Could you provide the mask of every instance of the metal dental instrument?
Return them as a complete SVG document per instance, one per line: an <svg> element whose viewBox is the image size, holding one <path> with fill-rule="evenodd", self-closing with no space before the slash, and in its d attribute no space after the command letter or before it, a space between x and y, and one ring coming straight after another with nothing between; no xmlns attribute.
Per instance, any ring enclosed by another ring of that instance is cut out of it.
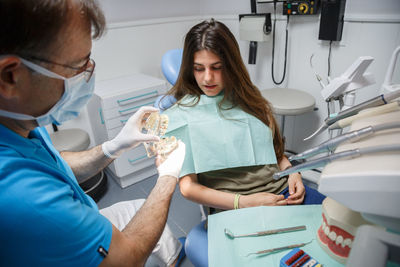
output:
<svg viewBox="0 0 400 267"><path fill-rule="evenodd" d="M392 151L400 151L400 145L383 145L381 146L377 146L354 149L336 153L326 156L310 161L292 167L280 172L276 172L273 176L274 179L277 180L283 177L292 173L322 167L333 161L340 159L345 159L354 158L365 154L381 152Z"/></svg>
<svg viewBox="0 0 400 267"><path fill-rule="evenodd" d="M362 118L386 113L400 110L400 100L387 104L377 107L372 108L363 112L340 120L336 122L329 126L329 129L340 129L349 126L354 120Z"/></svg>
<svg viewBox="0 0 400 267"><path fill-rule="evenodd" d="M331 125L338 121L351 116L358 114L362 110L368 108L379 106L386 104L390 101L400 96L400 90L395 91L377 96L350 108L342 111L334 115L332 113L331 117L326 118L323 124L319 127L320 128L308 137L303 140L305 141L311 139L325 130Z"/></svg>
<svg viewBox="0 0 400 267"><path fill-rule="evenodd" d="M291 227L276 229L258 232L248 234L234 235L229 229L225 228L224 231L225 235L232 239L236 238L245 237L258 236L262 236L274 234L292 232L297 231L306 230L306 226L304 225L301 226Z"/></svg>
<svg viewBox="0 0 400 267"><path fill-rule="evenodd" d="M286 246L278 247L270 249L263 250L255 252L249 253L246 255L245 256L247 257L251 255L257 255L268 254L283 251L281 250L293 249L291 248L301 247L311 243L313 240L310 241L305 243L303 243L295 244Z"/></svg>
<svg viewBox="0 0 400 267"><path fill-rule="evenodd" d="M358 130L352 131L328 140L315 147L314 147L296 155L289 156L289 161L304 159L326 152L330 152L334 150L339 144L346 142L354 142L371 135L374 133L384 130L396 128L400 128L400 122L396 122L392 123L387 123L373 126L369 126Z"/></svg>

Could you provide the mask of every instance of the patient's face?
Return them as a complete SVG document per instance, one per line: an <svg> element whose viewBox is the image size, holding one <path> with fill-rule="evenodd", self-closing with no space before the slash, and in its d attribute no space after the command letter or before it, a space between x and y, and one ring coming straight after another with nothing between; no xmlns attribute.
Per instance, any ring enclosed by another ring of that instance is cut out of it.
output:
<svg viewBox="0 0 400 267"><path fill-rule="evenodd" d="M194 63L193 70L194 76L199 87L203 91L205 95L210 96L215 96L219 94L224 88L224 82L222 76L222 71L223 65L219 57L213 53L209 51L205 50L201 50L194 54Z"/></svg>

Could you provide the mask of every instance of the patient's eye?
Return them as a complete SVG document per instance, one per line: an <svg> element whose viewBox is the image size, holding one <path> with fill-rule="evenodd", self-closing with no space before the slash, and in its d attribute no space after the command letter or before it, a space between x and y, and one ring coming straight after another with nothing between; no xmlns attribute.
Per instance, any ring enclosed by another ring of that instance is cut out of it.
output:
<svg viewBox="0 0 400 267"><path fill-rule="evenodd" d="M215 65L211 67L213 68L211 69L216 70L221 70L223 68L222 65Z"/></svg>
<svg viewBox="0 0 400 267"><path fill-rule="evenodd" d="M200 72L205 70L206 69L202 66L196 65L194 67L194 71Z"/></svg>

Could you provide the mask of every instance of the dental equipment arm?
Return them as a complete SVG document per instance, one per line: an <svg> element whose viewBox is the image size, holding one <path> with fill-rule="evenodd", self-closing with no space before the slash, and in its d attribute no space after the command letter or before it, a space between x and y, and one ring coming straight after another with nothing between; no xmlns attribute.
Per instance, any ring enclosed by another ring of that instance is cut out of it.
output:
<svg viewBox="0 0 400 267"><path fill-rule="evenodd" d="M357 59L342 75L334 79L326 86L322 89L321 94L325 101L335 98L355 90L361 88L368 86L375 83L374 76L370 73L366 73L366 69L367 69L374 59L369 56L362 56Z"/></svg>
<svg viewBox="0 0 400 267"><path fill-rule="evenodd" d="M361 129L346 133L328 140L318 146L314 147L296 155L289 156L289 161L304 159L314 156L321 153L333 151L336 147L342 143L347 142L354 142L371 135L376 132L384 130L396 128L400 128L400 122L395 122L393 123L387 123L379 125L373 126L369 126Z"/></svg>
<svg viewBox="0 0 400 267"><path fill-rule="evenodd" d="M340 159L348 159L358 157L358 156L373 153L392 151L396 151L400 150L400 145L384 145L382 146L377 146L361 148L354 149L336 153L323 157L307 162L297 165L293 167L280 172L276 172L273 176L274 179L277 180L283 177L292 173L297 172L308 170L324 166L333 161Z"/></svg>
<svg viewBox="0 0 400 267"><path fill-rule="evenodd" d="M382 85L382 93L388 92L392 92L400 89L400 84L394 84L393 81L393 77L395 69L398 56L400 53L400 46L398 46L393 53L387 70L384 81Z"/></svg>
<svg viewBox="0 0 400 267"><path fill-rule="evenodd" d="M331 125L338 121L357 114L362 110L373 107L381 106L386 104L392 100L400 97L400 89L395 91L377 96L359 104L335 114L332 114L331 117L326 118L324 122L319 129L312 134L308 137L304 139L304 141L308 140L312 138L322 132L326 129Z"/></svg>

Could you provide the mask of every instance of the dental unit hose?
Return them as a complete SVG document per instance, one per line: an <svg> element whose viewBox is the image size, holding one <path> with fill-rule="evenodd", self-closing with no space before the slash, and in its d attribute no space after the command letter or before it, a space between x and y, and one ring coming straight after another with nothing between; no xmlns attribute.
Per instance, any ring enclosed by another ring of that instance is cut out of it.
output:
<svg viewBox="0 0 400 267"><path fill-rule="evenodd" d="M312 169L324 166L333 161L340 159L349 159L359 157L357 156L373 153L392 151L400 151L400 144L398 145L388 145L368 147L360 148L349 150L344 151L336 153L323 157L307 162L292 167L280 172L276 172L273 176L274 179L277 180L285 176L293 173Z"/></svg>
<svg viewBox="0 0 400 267"><path fill-rule="evenodd" d="M373 126L369 126L361 129L346 133L342 135L333 138L319 145L296 155L289 156L289 161L304 159L314 156L321 153L333 151L339 144L346 142L354 142L371 135L374 133L385 130L390 129L396 128L400 128L400 122L396 122L392 123L387 123Z"/></svg>

